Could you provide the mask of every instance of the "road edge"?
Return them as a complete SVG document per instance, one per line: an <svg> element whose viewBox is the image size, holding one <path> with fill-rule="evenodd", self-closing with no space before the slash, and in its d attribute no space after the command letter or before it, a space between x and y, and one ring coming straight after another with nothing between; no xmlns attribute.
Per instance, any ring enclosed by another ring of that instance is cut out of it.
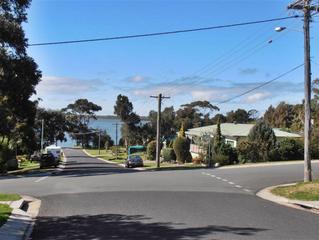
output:
<svg viewBox="0 0 319 240"><path fill-rule="evenodd" d="M10 216L5 224L1 226L0 231L0 239L15 240L28 240L33 230L36 218L38 216L41 205L41 200L35 198L30 196L23 195L21 200L6 203L13 209ZM24 208L27 203L27 209L25 212Z"/></svg>
<svg viewBox="0 0 319 240"><path fill-rule="evenodd" d="M284 197L275 195L271 192L274 188L278 187L291 186L297 184L295 183L291 183L289 184L284 184L272 186L267 187L263 189L256 193L256 196L265 200L266 200L288 207L305 211L314 213L319 214L319 206L312 205L310 201L302 201L289 199Z"/></svg>
<svg viewBox="0 0 319 240"><path fill-rule="evenodd" d="M90 154L91 153L89 153L84 149L81 150L87 155L93 158L95 158L105 162L111 164L119 166L123 168L125 168L125 165L123 164L118 163L111 161L101 158L95 156ZM136 168L130 168L130 169L138 171L142 171L146 170L146 168L140 167Z"/></svg>

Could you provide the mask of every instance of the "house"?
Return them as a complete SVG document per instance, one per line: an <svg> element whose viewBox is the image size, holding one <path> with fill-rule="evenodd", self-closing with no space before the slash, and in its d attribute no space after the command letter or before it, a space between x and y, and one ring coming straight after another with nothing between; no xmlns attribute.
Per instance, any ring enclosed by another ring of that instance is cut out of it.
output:
<svg viewBox="0 0 319 240"><path fill-rule="evenodd" d="M195 156L202 151L201 147L201 142L205 141L209 142L208 138L213 138L215 133L216 133L217 125L211 125L207 126L189 129L185 133L188 138L191 139L191 145L190 150L193 156ZM236 148L239 140L247 137L251 129L253 128L254 124L247 124L225 123L220 124L222 134L225 138L225 142L231 145ZM273 130L277 139L290 138L300 138L301 135L284 131L277 128L274 128Z"/></svg>

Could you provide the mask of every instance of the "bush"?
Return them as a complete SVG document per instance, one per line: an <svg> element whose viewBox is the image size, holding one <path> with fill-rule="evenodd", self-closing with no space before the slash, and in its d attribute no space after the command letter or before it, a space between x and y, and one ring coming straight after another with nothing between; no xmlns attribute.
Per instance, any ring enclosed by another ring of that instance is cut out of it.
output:
<svg viewBox="0 0 319 240"><path fill-rule="evenodd" d="M161 154L163 158L163 161L167 162L174 161L176 160L176 156L173 148L164 148L163 150L162 148Z"/></svg>
<svg viewBox="0 0 319 240"><path fill-rule="evenodd" d="M319 159L319 144L317 143L312 143L311 146L311 151L310 149L311 153L311 158L314 159Z"/></svg>
<svg viewBox="0 0 319 240"><path fill-rule="evenodd" d="M276 145L276 137L273 130L269 125L262 121L258 121L250 131L248 136L248 140L251 144L255 145L255 149L252 149L252 151L255 155L257 153L257 161L269 161L270 159L270 151L274 149ZM258 150L256 153L256 149L258 149Z"/></svg>
<svg viewBox="0 0 319 240"><path fill-rule="evenodd" d="M17 169L17 160L13 161L15 158L15 152L7 146L5 145L0 145L0 173L4 173L8 170L13 170ZM8 162L10 163L8 167Z"/></svg>
<svg viewBox="0 0 319 240"><path fill-rule="evenodd" d="M156 141L154 140L150 142L149 142L147 146L147 156L148 160L156 160ZM163 145L161 142L160 146L160 150L161 149Z"/></svg>
<svg viewBox="0 0 319 240"><path fill-rule="evenodd" d="M236 149L234 148L229 144L222 144L219 149L219 154L224 155L228 157L228 164L233 164L238 162L238 157Z"/></svg>
<svg viewBox="0 0 319 240"><path fill-rule="evenodd" d="M277 148L279 160L298 160L303 159L303 147L301 143L302 142L297 141L294 139L285 139L278 143L278 147Z"/></svg>
<svg viewBox="0 0 319 240"><path fill-rule="evenodd" d="M216 163L218 163L221 165L219 166L228 165L229 163L229 157L225 155L218 153L219 154L215 154L213 157L213 161Z"/></svg>
<svg viewBox="0 0 319 240"><path fill-rule="evenodd" d="M198 165L202 163L204 159L203 156L200 155L192 159L193 164L194 164Z"/></svg>
<svg viewBox="0 0 319 240"><path fill-rule="evenodd" d="M238 160L242 163L253 162L257 162L259 158L258 154L258 150L256 144L246 140L242 140L244 141L239 142L238 146L237 144Z"/></svg>
<svg viewBox="0 0 319 240"><path fill-rule="evenodd" d="M177 162L180 163L190 162L192 161L192 157L190 151L190 142L188 138L179 136L175 140L173 146L174 151L176 155Z"/></svg>

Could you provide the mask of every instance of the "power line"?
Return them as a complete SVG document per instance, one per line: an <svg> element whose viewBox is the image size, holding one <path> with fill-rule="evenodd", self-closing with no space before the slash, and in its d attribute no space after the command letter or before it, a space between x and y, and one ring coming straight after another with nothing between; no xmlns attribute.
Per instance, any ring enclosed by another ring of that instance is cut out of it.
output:
<svg viewBox="0 0 319 240"><path fill-rule="evenodd" d="M253 91L269 84L285 76L298 69L304 65L304 64L305 63L301 64L280 75L273 79L265 82L259 85L244 92L240 94L226 100L222 101L216 104L223 104L231 101L235 99L243 96Z"/></svg>
<svg viewBox="0 0 319 240"><path fill-rule="evenodd" d="M223 25L214 26L198 28L188 29L170 31L160 32L150 33L131 35L118 36L112 37L99 38L85 39L78 40L58 41L54 42L32 43L27 46L37 46L56 45L69 44L82 43L89 42L106 41L117 40L135 38L139 38L156 36L165 35L176 34L192 32L203 31L217 29L236 27L248 25L258 24L283 20L290 19L300 18L302 16L298 15L293 15L295 16L292 16L262 20L246 22L229 24Z"/></svg>

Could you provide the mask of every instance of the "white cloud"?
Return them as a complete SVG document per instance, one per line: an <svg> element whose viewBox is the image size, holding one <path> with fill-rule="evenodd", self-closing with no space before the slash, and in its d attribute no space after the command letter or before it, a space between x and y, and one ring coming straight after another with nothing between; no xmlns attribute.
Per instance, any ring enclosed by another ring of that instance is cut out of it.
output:
<svg viewBox="0 0 319 240"><path fill-rule="evenodd" d="M272 95L270 94L272 93L266 92L258 92L256 93L255 93L246 97L245 101L248 103L254 103L262 100Z"/></svg>
<svg viewBox="0 0 319 240"><path fill-rule="evenodd" d="M90 79L88 80L72 78L67 77L45 76L44 76L39 84L36 89L37 91L37 95L45 95L49 94L54 95L67 95L80 93L97 91L101 86L103 82L97 79Z"/></svg>
<svg viewBox="0 0 319 240"><path fill-rule="evenodd" d="M137 83L144 82L149 79L148 78L148 77L143 76L139 75L134 75L136 76L132 76L128 78L128 81L130 82Z"/></svg>

